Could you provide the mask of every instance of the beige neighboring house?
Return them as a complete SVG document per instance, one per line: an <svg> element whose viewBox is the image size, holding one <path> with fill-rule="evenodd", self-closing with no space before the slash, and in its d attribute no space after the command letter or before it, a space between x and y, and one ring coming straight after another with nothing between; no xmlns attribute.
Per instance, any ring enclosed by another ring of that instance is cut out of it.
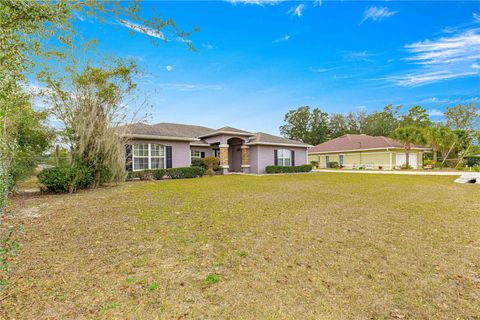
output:
<svg viewBox="0 0 480 320"><path fill-rule="evenodd" d="M308 152L309 161L318 161L320 168L329 168L332 162L337 162L339 166L349 169L353 169L361 167L368 169L384 169L388 170L397 169L406 163L406 156L405 149L402 143L390 138L382 136L371 136L363 134L347 134L312 147ZM409 154L409 164L415 169L422 168L423 153L431 149L422 146L412 145Z"/></svg>

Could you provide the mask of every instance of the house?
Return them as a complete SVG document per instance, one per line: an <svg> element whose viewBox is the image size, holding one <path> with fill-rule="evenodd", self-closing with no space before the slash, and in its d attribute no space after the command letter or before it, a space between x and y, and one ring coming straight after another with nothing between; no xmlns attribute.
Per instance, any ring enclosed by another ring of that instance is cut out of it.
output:
<svg viewBox="0 0 480 320"><path fill-rule="evenodd" d="M231 127L223 127L219 129L213 129L201 126L171 123L160 123L151 125L142 123L137 123L127 127L127 133L128 143L126 147L127 170L131 171L161 168L170 168L190 166L192 158L203 158L209 156L219 157L223 172L264 173L267 165L293 166L307 164L307 150L310 145L300 142L261 132L254 133Z"/></svg>
<svg viewBox="0 0 480 320"><path fill-rule="evenodd" d="M381 136L371 136L363 134L347 134L313 147L308 151L308 155L309 161L318 161L320 168L330 168L332 162L337 162L340 167L348 168L385 169L391 170L400 167L406 163L406 155L404 145L397 141L387 137ZM415 169L422 168L423 153L430 149L420 146L412 145L409 154L409 164Z"/></svg>

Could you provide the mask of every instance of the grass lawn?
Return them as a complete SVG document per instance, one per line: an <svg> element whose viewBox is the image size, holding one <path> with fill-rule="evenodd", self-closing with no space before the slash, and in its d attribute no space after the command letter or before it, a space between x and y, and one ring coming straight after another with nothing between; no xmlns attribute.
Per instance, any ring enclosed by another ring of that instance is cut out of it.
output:
<svg viewBox="0 0 480 320"><path fill-rule="evenodd" d="M188 180L136 182L70 195L22 195L15 197L11 210L0 223L23 223L26 229L21 236L22 250L12 264L9 284L0 294L0 317L22 319L80 319L84 318L169 319L372 319L412 318L417 319L479 319L480 312L480 186L453 184L454 177L315 173L307 174L264 176L222 176Z"/></svg>

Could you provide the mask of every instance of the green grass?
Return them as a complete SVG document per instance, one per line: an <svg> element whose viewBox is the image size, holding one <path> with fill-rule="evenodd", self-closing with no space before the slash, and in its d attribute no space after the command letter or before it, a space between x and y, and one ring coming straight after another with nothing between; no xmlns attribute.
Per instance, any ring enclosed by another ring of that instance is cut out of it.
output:
<svg viewBox="0 0 480 320"><path fill-rule="evenodd" d="M0 317L21 319L74 318L107 318L164 319L180 318L235 319L475 319L480 313L480 187L453 183L454 177L316 173L272 176L218 176L187 180L136 182L70 195L26 195L14 197L12 210L3 219L25 223L21 252L11 263L9 285L0 295ZM35 218L23 214L37 208Z"/></svg>

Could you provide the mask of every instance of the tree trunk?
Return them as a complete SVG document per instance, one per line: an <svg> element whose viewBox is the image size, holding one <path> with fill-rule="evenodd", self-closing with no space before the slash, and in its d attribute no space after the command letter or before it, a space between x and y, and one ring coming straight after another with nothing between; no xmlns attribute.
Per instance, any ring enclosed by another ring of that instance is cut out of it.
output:
<svg viewBox="0 0 480 320"><path fill-rule="evenodd" d="M438 147L436 146L432 146L433 152L433 162L436 163L438 159Z"/></svg>
<svg viewBox="0 0 480 320"><path fill-rule="evenodd" d="M405 149L406 153L406 167L408 170L410 166L409 164L409 160L410 148L408 145Z"/></svg>

